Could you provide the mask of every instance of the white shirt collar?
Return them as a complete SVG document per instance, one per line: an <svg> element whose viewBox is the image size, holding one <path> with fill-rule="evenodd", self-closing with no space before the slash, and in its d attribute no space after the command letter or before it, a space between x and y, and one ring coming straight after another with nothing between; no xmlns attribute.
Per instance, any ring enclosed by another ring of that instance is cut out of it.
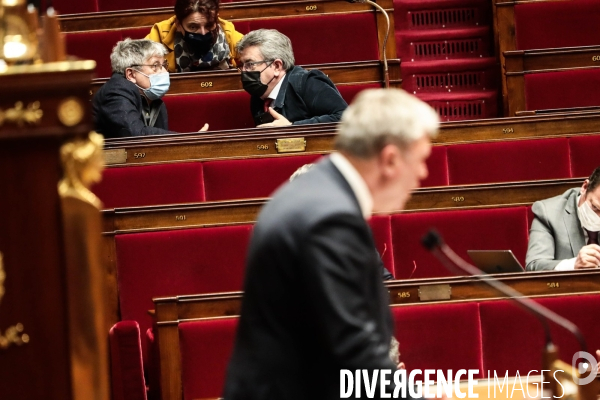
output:
<svg viewBox="0 0 600 400"><path fill-rule="evenodd" d="M330 155L330 160L346 180L351 188L358 201L363 216L366 220L371 217L373 210L373 200L369 189L363 178L350 162L341 153L335 152Z"/></svg>
<svg viewBox="0 0 600 400"><path fill-rule="evenodd" d="M276 100L282 84L285 76L285 72L281 77L280 81L277 84L273 89L269 95L266 97L271 99L274 101Z"/></svg>

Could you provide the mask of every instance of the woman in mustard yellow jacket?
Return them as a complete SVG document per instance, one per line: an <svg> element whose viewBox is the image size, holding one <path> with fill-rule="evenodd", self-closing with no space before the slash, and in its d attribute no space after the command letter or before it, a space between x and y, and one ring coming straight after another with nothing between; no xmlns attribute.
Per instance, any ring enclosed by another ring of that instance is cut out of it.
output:
<svg viewBox="0 0 600 400"><path fill-rule="evenodd" d="M176 0L175 8L175 16L155 24L146 38L161 43L167 47L169 52L165 57L169 64L168 68L169 72L187 72L212 69L227 69L235 66L236 50L236 44L244 36L236 30L232 23L218 17L219 7L219 0Z"/></svg>

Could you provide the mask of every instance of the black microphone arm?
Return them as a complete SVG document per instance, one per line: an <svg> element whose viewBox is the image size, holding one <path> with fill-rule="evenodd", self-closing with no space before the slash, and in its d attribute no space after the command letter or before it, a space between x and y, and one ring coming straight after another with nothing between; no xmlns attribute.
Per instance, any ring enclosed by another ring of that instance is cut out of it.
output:
<svg viewBox="0 0 600 400"><path fill-rule="evenodd" d="M446 244L438 233L434 230L430 230L421 240L422 245L426 248L445 266L450 270L458 270L474 276L481 281L487 284L516 302L528 311L535 315L542 324L544 328L547 348L552 344L550 330L548 323L549 320L564 328L576 337L582 351L587 352L587 346L584 338L580 330L575 324L551 310L539 304L528 298L523 296L523 294L494 278L487 277L480 269L468 263L459 256Z"/></svg>
<svg viewBox="0 0 600 400"><path fill-rule="evenodd" d="M390 88L388 67L387 58L387 43L390 31L390 22L389 17L385 9L375 2L370 0L346 0L347 2L352 3L365 3L369 4L377 9L382 13L385 18L387 25L386 33L383 42L383 55L382 53L383 61L384 83L386 88Z"/></svg>

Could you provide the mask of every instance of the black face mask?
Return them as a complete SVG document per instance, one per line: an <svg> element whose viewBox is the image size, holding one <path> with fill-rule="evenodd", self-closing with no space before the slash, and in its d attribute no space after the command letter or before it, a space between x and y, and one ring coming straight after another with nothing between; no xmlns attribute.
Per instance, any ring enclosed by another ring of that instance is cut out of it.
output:
<svg viewBox="0 0 600 400"><path fill-rule="evenodd" d="M213 34L210 32L205 33L207 34L193 33L184 30L184 40L193 52L204 54L209 51L213 44Z"/></svg>
<svg viewBox="0 0 600 400"><path fill-rule="evenodd" d="M267 89L269 84L275 77L275 76L266 84L262 83L260 79L261 73L271 65L269 65L260 71L241 71L241 79L244 90L252 96L260 97L263 96Z"/></svg>

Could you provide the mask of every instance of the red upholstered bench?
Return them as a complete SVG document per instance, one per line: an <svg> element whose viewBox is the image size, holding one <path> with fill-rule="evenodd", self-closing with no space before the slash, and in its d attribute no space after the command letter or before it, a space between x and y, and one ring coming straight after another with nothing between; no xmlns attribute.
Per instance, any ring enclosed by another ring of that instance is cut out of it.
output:
<svg viewBox="0 0 600 400"><path fill-rule="evenodd" d="M425 92L417 93L417 97L427 103L434 108L440 117L440 121L454 121L488 118L495 118L497 115L497 91L474 91L460 92Z"/></svg>
<svg viewBox="0 0 600 400"><path fill-rule="evenodd" d="M594 169L600 166L600 158L598 154L600 150L600 135L589 135L585 136L570 137L569 141L571 168L571 177L589 177Z"/></svg>
<svg viewBox="0 0 600 400"><path fill-rule="evenodd" d="M379 60L379 49L377 35L376 18L369 13L353 14L319 15L309 16L250 20L249 25L250 31L262 28L276 29L288 36L291 40L297 65L373 60ZM327 43L326 48L319 48L319 43Z"/></svg>
<svg viewBox="0 0 600 400"><path fill-rule="evenodd" d="M475 26L483 26L490 23L490 13L491 9L487 0L430 0L426 1L420 0L394 0L394 17L396 30L421 29L448 28Z"/></svg>
<svg viewBox="0 0 600 400"><path fill-rule="evenodd" d="M588 69L575 69L553 72L544 72L524 75L526 108L528 110L541 110L563 108L598 106L600 105L600 93L597 89L600 84L600 69L596 68Z"/></svg>
<svg viewBox="0 0 600 400"><path fill-rule="evenodd" d="M168 111L170 130L181 133L198 131L205 123L209 123L209 130L238 129L255 127L250 108L250 96L244 91L201 94L178 95L166 96L164 100Z"/></svg>
<svg viewBox="0 0 600 400"><path fill-rule="evenodd" d="M372 231L377 250L385 266L391 274L395 276L393 264L391 232L390 216L373 216L368 222Z"/></svg>
<svg viewBox="0 0 600 400"><path fill-rule="evenodd" d="M510 376L515 376L517 369L522 376L526 374L531 370L542 370L542 355L544 344L544 335L542 326L538 319L512 302L504 301L481 302L480 307L483 356L484 370L490 370L492 375L494 370L503 377L508 370ZM595 317L600 306L600 295L573 295L539 299L538 302L573 322L580 328L587 342L589 352L594 353L596 349L600 348L600 338L598 334L598 324ZM553 342L558 346L560 358L570 365L574 354L581 349L573 336L562 328L550 323Z"/></svg>
<svg viewBox="0 0 600 400"><path fill-rule="evenodd" d="M143 333L152 325L152 319L147 311L153 308L152 298L177 295L236 291L242 289L246 251L252 228L251 224L210 228L204 228L119 235L115 236L117 273L121 319L137 321Z"/></svg>
<svg viewBox="0 0 600 400"><path fill-rule="evenodd" d="M523 140L515 141L479 143L447 146L448 158L449 180L450 185L473 184L499 182L570 178L570 165L568 143L566 138L552 139Z"/></svg>
<svg viewBox="0 0 600 400"><path fill-rule="evenodd" d="M179 163L156 165L149 165L133 167L118 167L105 169L103 173L103 180L92 188L93 192L102 200L105 208L109 208L167 204L193 202L200 202L205 200L203 178L202 163Z"/></svg>
<svg viewBox="0 0 600 400"><path fill-rule="evenodd" d="M421 187L446 186L449 184L448 177L447 152L447 146L433 146L430 156L427 160L428 176L425 180L421 182Z"/></svg>
<svg viewBox="0 0 600 400"><path fill-rule="evenodd" d="M468 303L391 307L395 322L395 336L399 342L400 360L405 362L408 371L419 369L439 369L445 371L451 369L454 373L460 369L478 369L480 373L476 376L483 377L481 346L481 336L479 324L479 313L478 304L474 302Z"/></svg>
<svg viewBox="0 0 600 400"><path fill-rule="evenodd" d="M221 396L225 381L226 370L233 348L238 318L223 318L185 322L179 323L179 334L181 357L181 366L183 393L184 400L190 400L204 398L216 398Z"/></svg>
<svg viewBox="0 0 600 400"><path fill-rule="evenodd" d="M600 42L600 32L598 28L600 21L600 3L596 0L574 0L572 1L544 1L524 3L518 3L514 6L515 20L515 33L518 50L596 45Z"/></svg>
<svg viewBox="0 0 600 400"><path fill-rule="evenodd" d="M138 323L134 321L120 321L111 328L109 333L111 360L112 400L146 400L146 386L144 375L140 337L140 332Z"/></svg>
<svg viewBox="0 0 600 400"><path fill-rule="evenodd" d="M413 213L392 215L391 222L395 277L399 279L451 276L456 274L447 270L421 245L420 240L431 228L435 228L449 245L462 257L469 261L466 250L500 250L511 249L523 266L527 247L528 235L527 207L508 207L501 208L474 210L459 210Z"/></svg>
<svg viewBox="0 0 600 400"><path fill-rule="evenodd" d="M70 0L53 0L52 3L53 6L59 14L81 14L94 12L99 11L98 8L97 0L80 0L76 1Z"/></svg>

